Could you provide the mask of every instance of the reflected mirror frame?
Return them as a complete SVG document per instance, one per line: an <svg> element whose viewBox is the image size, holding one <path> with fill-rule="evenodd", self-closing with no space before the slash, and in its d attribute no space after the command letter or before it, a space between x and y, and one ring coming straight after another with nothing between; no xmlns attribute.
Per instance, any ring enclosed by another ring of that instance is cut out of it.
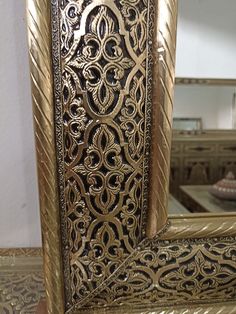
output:
<svg viewBox="0 0 236 314"><path fill-rule="evenodd" d="M236 79L232 79L210 78L201 78L183 77L176 77L175 80L175 84L178 85L200 85L219 86L236 86Z"/></svg>
<svg viewBox="0 0 236 314"><path fill-rule="evenodd" d="M185 117L187 118L174 117L173 120L173 130L186 131L201 131L202 129L202 120L201 118L197 118ZM191 129L190 127L191 125Z"/></svg>
<svg viewBox="0 0 236 314"><path fill-rule="evenodd" d="M53 76L51 54L51 4L55 6L56 0L28 0L29 49L31 69L32 89L37 157L44 258L45 281L48 311L54 314L65 313L93 312L95 305L99 304L108 314L109 306L126 306L129 313L139 313L145 305L145 310L172 305L214 304L219 303L217 311L222 311L224 306L221 302L234 300L234 290L236 286L236 264L235 257L236 215L229 214L223 215L197 215L172 217L166 225L167 209L166 185L168 187L170 148L165 144L170 143L172 94L174 79L174 62L177 8L177 1L171 0L160 0L155 2L158 6L158 36L148 43L155 48L153 54L154 63L157 74L153 80L153 85L160 87L154 90L157 105L156 109L158 114L164 109L165 113L161 118L156 117L155 124L152 125L152 131L158 129L165 130L168 138L167 143L161 138L162 132L158 135L152 135L151 151L152 161L151 165L152 175L157 169L154 161L158 160L158 151L160 147L167 147L164 151L167 162L164 166L164 178L157 183L154 178L149 191L153 206L151 212L154 217L160 217L161 225L148 224L144 231L146 235L128 258L110 278L90 295L84 297L83 303L71 305L69 300L66 300L65 293L69 283L68 276L63 270L62 255L64 249L60 240L61 236L59 209L59 198L56 155L54 111ZM204 285L204 277L213 278L210 288ZM159 207L154 204L163 198L161 205L165 204L165 208L161 212ZM207 269L214 269L214 275L207 273ZM57 22L53 20L53 29L58 28ZM235 308L233 304L228 310L233 312ZM192 274L184 272L188 269L193 270ZM121 282L125 277L125 283L122 287ZM122 291L122 295L117 295L117 291ZM190 308L188 313L195 313ZM165 187L163 192L161 184Z"/></svg>

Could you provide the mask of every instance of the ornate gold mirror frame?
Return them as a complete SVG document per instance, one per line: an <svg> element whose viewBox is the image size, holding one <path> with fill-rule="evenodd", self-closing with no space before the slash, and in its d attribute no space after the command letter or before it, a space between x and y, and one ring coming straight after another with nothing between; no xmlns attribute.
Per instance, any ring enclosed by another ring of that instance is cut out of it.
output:
<svg viewBox="0 0 236 314"><path fill-rule="evenodd" d="M37 156L44 255L45 279L48 313L57 313L108 312L111 307L127 307L126 312L145 312L149 307L151 312L161 306L211 303L218 303L219 314L223 307L221 302L234 300L236 291L236 215L202 215L167 219L167 209L171 136L172 97L173 93L177 4L175 0L28 0L29 44ZM111 312L125 311L117 308Z"/></svg>

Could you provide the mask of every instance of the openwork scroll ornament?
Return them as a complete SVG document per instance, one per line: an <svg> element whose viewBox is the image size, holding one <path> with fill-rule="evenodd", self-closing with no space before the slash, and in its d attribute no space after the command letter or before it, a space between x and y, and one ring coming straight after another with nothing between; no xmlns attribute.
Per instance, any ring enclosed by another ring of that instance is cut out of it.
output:
<svg viewBox="0 0 236 314"><path fill-rule="evenodd" d="M236 247L230 241L226 241L222 239L221 243L215 240L204 243L202 241L182 242L175 241L168 243L164 243L160 241L146 243L146 245L139 251L135 255L126 267L124 271L120 273L112 283L108 284L100 294L90 301L90 307L110 305L114 306L123 305L129 306L133 305L140 306L144 304L156 306L161 305L167 305L171 303L184 303L188 304L200 301L223 301L235 298L236 293L235 288L236 281L235 274L236 259L235 251Z"/></svg>
<svg viewBox="0 0 236 314"><path fill-rule="evenodd" d="M65 272L67 309L86 304L91 297L132 255L142 236L141 229L142 223L144 159L145 143L145 127L147 60L147 38L148 2L144 0L120 1L113 0L109 2L83 0L85 1L66 1L56 2L53 11L60 24L60 43L55 40L59 53L61 66L57 81L61 80L60 97L62 101L57 108L63 122L62 128L58 127L57 132L58 144L62 138L64 142L58 146L65 148L60 151L59 159L61 190L61 205L62 211L61 220L66 223L62 225L63 235L64 256L63 261ZM59 65L54 58L54 67L59 69Z"/></svg>

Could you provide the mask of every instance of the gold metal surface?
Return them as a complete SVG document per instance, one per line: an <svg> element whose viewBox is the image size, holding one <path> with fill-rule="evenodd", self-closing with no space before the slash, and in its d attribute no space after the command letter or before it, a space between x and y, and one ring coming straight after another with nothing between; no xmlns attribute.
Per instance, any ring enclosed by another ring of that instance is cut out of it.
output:
<svg viewBox="0 0 236 314"><path fill-rule="evenodd" d="M55 90L56 112L56 135L59 172L62 240L66 306L68 312L87 303L109 278L129 259L142 236L141 229L145 215L146 198L142 192L147 182L146 160L144 160L144 153L148 154L145 136L149 122L144 120L144 113L148 117L148 103L144 103L148 97L146 81L150 81L151 72L148 65L147 36L147 23L154 23L149 16L150 4L142 0L128 1L84 1L83 6L75 2L61 2L53 3L53 18L58 20L59 29L53 28L62 37L59 42L57 37L53 37L53 62L56 78ZM54 58L56 53L60 58Z"/></svg>
<svg viewBox="0 0 236 314"><path fill-rule="evenodd" d="M156 308L142 307L142 306L130 308L128 309L124 307L124 308L105 309L99 310L98 309L94 310L81 310L80 314L109 314L113 313L120 314L120 313L127 314L236 314L236 306L234 303L224 304L226 303L221 303L217 305L208 305L196 306L190 305L183 307L176 306L174 307L170 306L166 307L161 307L160 309Z"/></svg>
<svg viewBox="0 0 236 314"><path fill-rule="evenodd" d="M213 302L231 300L235 295L235 291L234 287L236 283L235 270L236 270L235 251L236 247L229 238L221 241L216 239L200 240L195 240L191 239L190 241L152 241L144 241L139 251L138 249L124 269L117 274L116 278L104 285L104 289L87 304L86 307L90 307L114 305L132 306L132 304L139 305L147 304L157 306L158 304L164 306L172 303L183 304L202 302Z"/></svg>
<svg viewBox="0 0 236 314"><path fill-rule="evenodd" d="M58 194L57 171L56 156L54 114L53 87L53 76L51 54L51 36L50 1L44 0L28 0L27 5L28 31L29 52L30 60L30 68L32 91L33 112L34 122L36 147L37 155L38 179L40 198L41 220L44 257L44 262L45 282L47 297L48 309L50 313L64 313L63 274L61 259L59 209Z"/></svg>
<svg viewBox="0 0 236 314"><path fill-rule="evenodd" d="M167 222L167 208L169 192L169 173L171 145L172 123L173 95L175 60L176 38L177 8L177 1L154 1L155 5L155 11L151 14L156 14L155 18L153 43L151 41L153 62L152 73L153 80L152 81L152 124L151 139L150 180L148 193L149 195L149 209L147 221L146 235L150 238L155 237L158 232Z"/></svg>
<svg viewBox="0 0 236 314"><path fill-rule="evenodd" d="M170 226L166 232L161 236L161 239L173 240L174 239L178 240L179 239L184 241L191 239L203 239L207 242L211 238L230 238L233 244L236 234L236 218L235 214L226 214L222 215L218 214L206 214L203 213L199 214L195 214L183 215L169 218Z"/></svg>
<svg viewBox="0 0 236 314"><path fill-rule="evenodd" d="M172 91L174 80L174 65L177 0L127 0L41 1L29 1L29 38L36 139L37 143L42 227L44 243L45 285L49 313L58 313L109 312L109 306L120 306L116 313L126 306L128 312L141 311L155 313L158 306L214 303L235 300L236 274L236 219L234 215L172 218L166 226L171 131ZM221 303L217 311L221 314L225 306ZM213 313L210 306L207 311Z"/></svg>
<svg viewBox="0 0 236 314"><path fill-rule="evenodd" d="M15 258L14 263L7 261L3 264L0 264L0 312L3 313L13 314L34 313L40 299L45 297L42 269L42 258L36 253L40 250L35 251L35 249L20 249L5 249L5 253L2 249L2 254L7 254L7 252L11 252ZM150 306L137 305L122 307L93 309L81 309L78 313L86 313L97 314L101 313L106 314L114 313L137 314L195 314L224 314L235 313L235 304L231 303L223 303L221 304L196 306L192 305L184 306L166 307L162 306L161 308ZM46 314L46 312L44 311L38 313Z"/></svg>

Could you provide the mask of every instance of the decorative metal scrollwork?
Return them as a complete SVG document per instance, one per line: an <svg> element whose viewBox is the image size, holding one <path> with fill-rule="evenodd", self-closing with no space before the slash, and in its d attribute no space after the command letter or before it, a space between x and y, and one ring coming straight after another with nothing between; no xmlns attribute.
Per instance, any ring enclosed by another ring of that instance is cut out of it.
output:
<svg viewBox="0 0 236 314"><path fill-rule="evenodd" d="M142 212L143 203L145 134L147 38L148 0L118 1L114 0L109 2L83 0L85 1L63 1L56 3L60 26L61 43L55 41L61 60L61 66L58 79L62 78L61 93L62 104L57 105L63 121L63 127L57 130L58 141L63 138L60 161L61 169L62 220L66 222L63 235L64 251L64 265L66 280L70 282L66 290L66 297L68 306L81 303L111 275L115 272L134 250L141 238ZM54 58L54 67L57 66Z"/></svg>
<svg viewBox="0 0 236 314"><path fill-rule="evenodd" d="M100 293L85 306L101 306L108 305L117 306L122 304L127 306L148 304L165 305L172 302L182 304L191 302L216 300L221 301L229 300L235 297L235 288L236 280L235 276L236 262L235 247L231 241L223 240L220 242L215 239L205 243L198 241L183 242L174 241L168 244L161 241L151 242L145 242L145 245L136 253L123 270L119 272L112 283L108 283Z"/></svg>
<svg viewBox="0 0 236 314"><path fill-rule="evenodd" d="M80 47L72 58L67 64L68 67L78 74L77 81L81 90L86 90L91 108L96 114L107 115L117 106L118 99L120 99L121 90L124 90L125 84L124 78L128 76L128 69L130 69L134 66L134 62L127 55L121 47L125 47L124 38L119 34L117 18L112 13L112 11L105 6L101 6L98 8L94 8L91 12L88 17L90 21L89 30L83 37L79 45Z"/></svg>

